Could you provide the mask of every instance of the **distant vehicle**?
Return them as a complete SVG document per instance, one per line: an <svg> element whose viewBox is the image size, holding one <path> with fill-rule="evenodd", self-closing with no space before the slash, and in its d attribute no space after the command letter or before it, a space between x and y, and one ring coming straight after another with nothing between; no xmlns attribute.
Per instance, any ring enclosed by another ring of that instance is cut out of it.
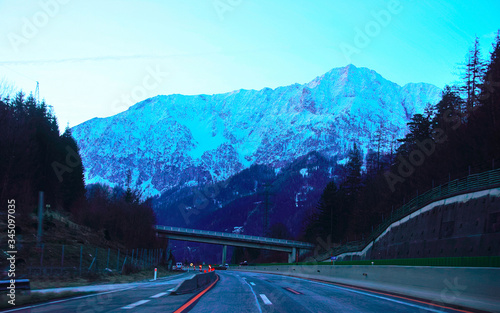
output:
<svg viewBox="0 0 500 313"><path fill-rule="evenodd" d="M182 270L183 268L182 262L177 262L175 268L177 270Z"/></svg>
<svg viewBox="0 0 500 313"><path fill-rule="evenodd" d="M227 270L228 267L226 263L226 265L222 264L218 265L220 266L213 267L217 270Z"/></svg>
<svg viewBox="0 0 500 313"><path fill-rule="evenodd" d="M242 266L247 266L248 264L248 262L246 261L244 261L239 264Z"/></svg>

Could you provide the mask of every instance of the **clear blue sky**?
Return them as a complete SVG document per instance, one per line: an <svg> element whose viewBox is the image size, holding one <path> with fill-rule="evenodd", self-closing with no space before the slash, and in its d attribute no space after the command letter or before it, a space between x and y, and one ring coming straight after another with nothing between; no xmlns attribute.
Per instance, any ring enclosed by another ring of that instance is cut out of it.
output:
<svg viewBox="0 0 500 313"><path fill-rule="evenodd" d="M35 89L36 81L40 81L40 94L54 109L62 129L69 122L71 127L91 118L110 116L127 109L130 104L158 94L215 94L240 89L258 89L307 82L333 68L352 64L373 69L388 79L401 85L411 82L429 82L441 87L457 80L457 64L462 63L477 33L487 57L499 23L500 1L360 0L347 1L331 0L314 1L298 0L130 0L126 1L66 0L16 1L0 0L0 79L4 77L27 92Z"/></svg>

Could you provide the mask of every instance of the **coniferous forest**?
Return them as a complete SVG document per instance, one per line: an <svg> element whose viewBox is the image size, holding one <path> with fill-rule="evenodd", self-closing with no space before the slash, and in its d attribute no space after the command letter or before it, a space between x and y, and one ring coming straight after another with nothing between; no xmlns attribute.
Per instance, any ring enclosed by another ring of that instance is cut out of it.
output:
<svg viewBox="0 0 500 313"><path fill-rule="evenodd" d="M362 169L363 157L356 146L351 150L348 162L339 176L326 187L316 207L312 208L304 229L304 239L313 242L331 236L331 241L336 243L363 239L395 209L399 207L406 201L438 185L474 172L487 171L500 166L500 100L500 32L498 32L489 56L483 60L477 37L467 56L460 85L456 86L446 86L442 92L442 99L434 106L428 105L423 114L415 114L408 124L409 132L404 138L400 139L397 150L385 155L379 151L369 150L365 158L366 167ZM384 138L380 138L372 146L377 147Z"/></svg>
<svg viewBox="0 0 500 313"><path fill-rule="evenodd" d="M481 171L498 167L500 151L500 38L498 34L489 56L483 59L477 38L468 54L459 86L445 86L441 100L434 106L428 105L422 114L415 114L408 124L409 132L405 137L398 140L397 150L384 154L381 149L370 149L365 156L355 143L349 154L349 161L338 170L342 174L327 185L316 207L311 208L308 220L304 221L303 239L314 243L318 237L325 238L330 236L333 243L361 239L365 236L396 208L413 197L437 184L466 175L471 169ZM44 101L37 101L33 95L27 96L20 91L14 98L4 97L0 102L0 144L2 148L0 154L1 200L15 198L19 214L36 216L39 191L44 191L46 204L50 204L52 209L70 215L76 222L97 230L103 230L107 240L117 241L131 247L147 242L154 242L154 232L152 228L156 221L151 199L141 200L141 193L127 186L111 188L104 185L85 186L84 171L78 147L68 127L61 135L55 115ZM380 147L386 139L377 136L372 147Z"/></svg>
<svg viewBox="0 0 500 313"><path fill-rule="evenodd" d="M28 225L24 232L29 238L36 234L36 226L29 222L35 219L38 209L38 199L40 190L44 192L44 207L71 217L76 222L95 230L104 230L104 239L132 247L151 245L156 241L153 228L155 217L149 200L144 201L140 199L140 194L127 186L126 190L118 187L113 189L101 185L89 186L87 191L84 180L84 170L76 141L72 137L71 131L68 127L61 135L56 117L44 101L38 102L31 93L28 97L20 91L14 98L4 97L0 102L0 161L1 201L6 204L8 199L15 199L19 225Z"/></svg>

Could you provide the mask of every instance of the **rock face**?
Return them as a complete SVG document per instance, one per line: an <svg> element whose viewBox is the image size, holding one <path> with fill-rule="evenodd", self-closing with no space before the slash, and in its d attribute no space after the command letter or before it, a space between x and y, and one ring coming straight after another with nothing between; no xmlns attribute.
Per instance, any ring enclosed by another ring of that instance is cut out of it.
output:
<svg viewBox="0 0 500 313"><path fill-rule="evenodd" d="M327 157L342 158L353 142L357 142L365 152L378 137L384 137L387 149L399 138L403 137L407 130L406 124L413 114L422 112L427 103L436 103L440 96L440 89L433 85L422 83L400 86L385 79L371 69L349 66L342 68L336 68L304 85L296 84L275 89L249 90L239 90L224 94L189 96L179 95L157 96L138 103L124 112L108 118L95 118L72 128L73 134L79 145L86 171L85 176L87 184L102 182L113 186L125 184L127 170L132 171L131 183L149 196L160 195L173 188L186 187L222 181L255 164L266 164L277 170L312 151L316 151Z"/></svg>

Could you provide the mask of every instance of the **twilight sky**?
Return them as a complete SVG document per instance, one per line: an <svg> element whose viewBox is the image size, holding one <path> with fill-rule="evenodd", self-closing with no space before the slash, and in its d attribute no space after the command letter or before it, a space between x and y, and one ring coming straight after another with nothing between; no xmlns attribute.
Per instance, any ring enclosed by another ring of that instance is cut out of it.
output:
<svg viewBox="0 0 500 313"><path fill-rule="evenodd" d="M111 116L125 110L134 103L159 94L214 94L240 89L256 89L308 82L335 67L341 67L350 63L375 70L387 79L403 85L409 82L429 82L441 87L457 81L458 64L463 62L475 36L479 36L483 50L483 56L487 57L499 23L500 0L465 1L461 0L432 1L428 0L271 0L84 0L33 0L16 1L0 0L0 80L5 79L26 92L34 91L37 80L40 84L40 96L53 106L62 131L67 124L74 126L91 118Z"/></svg>

